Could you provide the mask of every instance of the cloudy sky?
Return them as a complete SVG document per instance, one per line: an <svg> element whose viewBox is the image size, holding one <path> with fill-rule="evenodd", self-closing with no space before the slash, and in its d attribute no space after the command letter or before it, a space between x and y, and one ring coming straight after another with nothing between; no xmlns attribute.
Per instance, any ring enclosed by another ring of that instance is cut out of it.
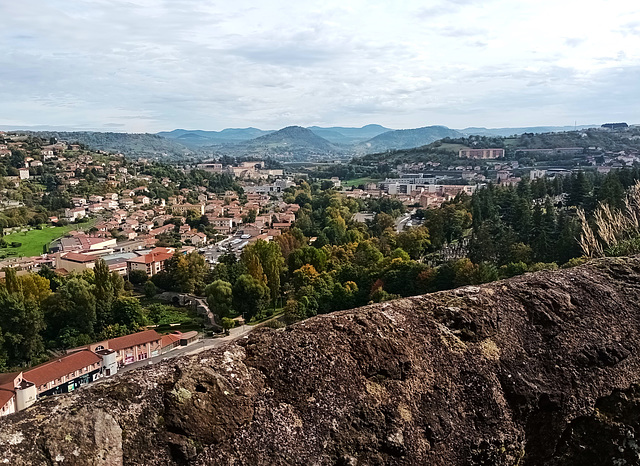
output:
<svg viewBox="0 0 640 466"><path fill-rule="evenodd" d="M359 126L373 122L400 129L439 124L457 128L469 126L504 127L509 126L589 124L610 121L640 122L640 2L552 0L521 1L505 0L380 1L190 0L6 0L0 2L0 126L41 126L133 132L170 130L176 128L217 130L227 127L256 127L273 130L288 125Z"/></svg>

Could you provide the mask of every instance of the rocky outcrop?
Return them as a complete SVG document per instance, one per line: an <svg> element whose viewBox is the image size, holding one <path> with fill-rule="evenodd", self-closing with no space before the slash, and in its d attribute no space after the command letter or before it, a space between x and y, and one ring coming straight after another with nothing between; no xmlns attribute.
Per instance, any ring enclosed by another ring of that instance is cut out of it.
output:
<svg viewBox="0 0 640 466"><path fill-rule="evenodd" d="M121 464L322 465L499 465L640 464L640 329L640 258L605 259L561 272L542 272L495 283L385 303L313 318L282 330L259 329L233 345L126 373L70 394L41 401L28 410L0 420L0 462L18 465L46 464L97 465Z"/></svg>

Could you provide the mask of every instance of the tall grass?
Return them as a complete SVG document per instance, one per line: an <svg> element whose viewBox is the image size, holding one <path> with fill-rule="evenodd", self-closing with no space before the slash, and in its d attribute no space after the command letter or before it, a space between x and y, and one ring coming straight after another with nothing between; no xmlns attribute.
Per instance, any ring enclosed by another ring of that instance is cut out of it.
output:
<svg viewBox="0 0 640 466"><path fill-rule="evenodd" d="M640 180L627 191L624 204L624 208L620 209L615 208L601 202L597 206L593 216L593 222L589 222L584 211L579 208L577 213L581 223L581 231L579 242L585 256L590 257L616 256L640 252Z"/></svg>

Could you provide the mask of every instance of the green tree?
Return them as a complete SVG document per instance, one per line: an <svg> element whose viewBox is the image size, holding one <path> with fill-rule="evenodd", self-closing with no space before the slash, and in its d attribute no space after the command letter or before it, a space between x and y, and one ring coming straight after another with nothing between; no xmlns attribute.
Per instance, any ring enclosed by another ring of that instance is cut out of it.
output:
<svg viewBox="0 0 640 466"><path fill-rule="evenodd" d="M131 270L128 275L128 279L131 283L135 285L139 285L145 283L149 278L147 274L144 270Z"/></svg>
<svg viewBox="0 0 640 466"><path fill-rule="evenodd" d="M284 268L284 259L280 248L276 243L259 240L252 245L248 246L243 250L242 257L249 257L253 256L257 257L267 281L267 285L270 291L270 297L274 305L280 293L280 276ZM252 270L247 266L250 271Z"/></svg>
<svg viewBox="0 0 640 466"><path fill-rule="evenodd" d="M114 321L116 323L127 326L129 329L134 330L146 324L146 318L142 308L138 299L131 297L120 297L113 304L112 312Z"/></svg>
<svg viewBox="0 0 640 466"><path fill-rule="evenodd" d="M608 173L598 190L598 200L618 209L622 209L624 205L625 192L624 187L615 173Z"/></svg>
<svg viewBox="0 0 640 466"><path fill-rule="evenodd" d="M370 229L375 236L379 236L388 228L395 229L395 222L392 216L386 213L382 212L375 215L373 220L370 225Z"/></svg>
<svg viewBox="0 0 640 466"><path fill-rule="evenodd" d="M269 293L269 289L263 284L250 275L246 274L240 276L233 287L233 304L236 311L242 314L248 320L261 313L265 306Z"/></svg>
<svg viewBox="0 0 640 466"><path fill-rule="evenodd" d="M292 299L287 301L284 310L284 317L286 325L290 325L298 321L303 320L306 316L306 314L303 303Z"/></svg>
<svg viewBox="0 0 640 466"><path fill-rule="evenodd" d="M383 256L381 252L376 248L370 240L366 240L358 244L354 256L354 262L355 264L366 268L370 268L374 267L382 260Z"/></svg>
<svg viewBox="0 0 640 466"><path fill-rule="evenodd" d="M416 227L403 232L399 233L397 239L397 245L405 251L413 259L418 259L426 253L431 243L428 229L422 226Z"/></svg>
<svg viewBox="0 0 640 466"><path fill-rule="evenodd" d="M22 289L20 281L18 279L17 274L15 269L10 267L6 267L2 269L5 274L5 287L8 293L22 293Z"/></svg>
<svg viewBox="0 0 640 466"><path fill-rule="evenodd" d="M112 323L111 312L112 304L114 299L113 286L110 273L109 268L105 261L101 257L95 261L94 272L95 281L94 292L96 299L96 331L99 332L107 325Z"/></svg>
<svg viewBox="0 0 640 466"><path fill-rule="evenodd" d="M254 209L250 209L247 213L242 216L242 220L244 224L250 223L254 223L256 220L257 215L257 211Z"/></svg>
<svg viewBox="0 0 640 466"><path fill-rule="evenodd" d="M82 278L72 277L52 295L45 301L44 306L46 323L53 337L58 338L60 331L65 327L75 328L80 334L92 335L96 321L96 299L91 285Z"/></svg>
<svg viewBox="0 0 640 466"><path fill-rule="evenodd" d="M220 318L228 317L233 301L233 292L231 283L221 280L216 280L205 288L205 294L207 297L207 302L211 310Z"/></svg>
<svg viewBox="0 0 640 466"><path fill-rule="evenodd" d="M204 278L207 271L208 267L203 257L196 252L189 253L186 256L176 252L172 258L166 261L165 271L159 274L154 275L153 279L154 283L164 289L174 290L188 293L201 292L204 288Z"/></svg>
<svg viewBox="0 0 640 466"><path fill-rule="evenodd" d="M151 281L147 281L144 285L144 292L146 297L149 298L153 298L157 293L157 288L153 282Z"/></svg>
<svg viewBox="0 0 640 466"><path fill-rule="evenodd" d="M527 264L531 262L533 253L532 248L528 245L521 242L511 245L509 253L509 261L518 263L519 262Z"/></svg>
<svg viewBox="0 0 640 466"><path fill-rule="evenodd" d="M584 172L580 171L576 174L572 175L571 186L571 191L569 194L569 205L576 206L582 206L585 202L590 194L592 187L590 182Z"/></svg>
<svg viewBox="0 0 640 466"><path fill-rule="evenodd" d="M115 272L111 272L110 277L111 285L114 297L116 298L120 296L124 291L125 282L123 277L118 272L114 271Z"/></svg>
<svg viewBox="0 0 640 466"><path fill-rule="evenodd" d="M221 320L221 324L224 330L225 334L229 335L229 330L235 327L235 321L232 319L228 317L223 317Z"/></svg>
<svg viewBox="0 0 640 466"><path fill-rule="evenodd" d="M9 366L28 364L43 353L44 347L41 332L45 327L44 319L41 311L35 300L31 299L25 300L21 292L9 292L4 286L0 291L0 323L2 323L2 331L0 337L4 342L3 347L0 347L0 359L6 358Z"/></svg>

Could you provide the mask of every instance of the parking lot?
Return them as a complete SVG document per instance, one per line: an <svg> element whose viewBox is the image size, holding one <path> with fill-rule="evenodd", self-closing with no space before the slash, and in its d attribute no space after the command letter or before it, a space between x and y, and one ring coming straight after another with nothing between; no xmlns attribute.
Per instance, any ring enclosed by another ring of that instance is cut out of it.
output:
<svg viewBox="0 0 640 466"><path fill-rule="evenodd" d="M231 235L219 242L208 246L199 250L204 256L206 261L212 266L218 263L219 257L230 252L235 254L238 258L243 248L248 244L250 237L252 236L244 234L236 233L235 235Z"/></svg>

